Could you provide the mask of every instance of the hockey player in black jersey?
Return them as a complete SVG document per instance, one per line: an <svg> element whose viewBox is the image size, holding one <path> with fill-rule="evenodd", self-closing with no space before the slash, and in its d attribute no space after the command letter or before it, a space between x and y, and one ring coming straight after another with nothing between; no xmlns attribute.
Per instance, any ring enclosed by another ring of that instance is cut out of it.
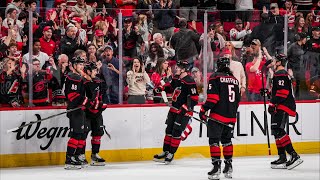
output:
<svg viewBox="0 0 320 180"><path fill-rule="evenodd" d="M176 73L171 82L169 87L165 88L166 91L173 91L172 100L172 107L174 107L169 110L165 124L166 122L167 128L166 126L163 148L163 152L154 156L154 161L159 162L164 162L167 164L171 163L174 157L174 154L177 150L181 141L181 134L185 129L189 121L190 116L192 116L192 112L188 110L193 108L198 102L198 94L196 84L194 80L188 73L188 69L189 65L187 61L179 61L177 64ZM160 86L156 91L160 92L164 89Z"/></svg>
<svg viewBox="0 0 320 180"><path fill-rule="evenodd" d="M232 178L232 165L233 147L231 139L233 136L234 129L226 125L227 124L235 126L237 110L239 105L240 98L239 83L237 79L233 75L229 68L230 64L229 58L221 57L217 62L217 69L216 73L209 78L207 94L207 98L206 102L202 106L199 115L202 120L207 121L207 135L209 138L209 143L212 162L213 166L212 170L208 172L208 179L220 179L221 168L221 164L220 155L221 157L220 142L221 142L223 149L224 160L225 166L223 172L226 178ZM205 113L210 110L210 117L216 121L211 120L207 120Z"/></svg>
<svg viewBox="0 0 320 180"><path fill-rule="evenodd" d="M74 70L66 75L65 88L65 93L67 100L67 110L76 108L80 107L82 108L66 114L69 119L70 125L70 138L67 145L67 149L65 165L65 169L81 169L81 167L85 162L79 159L79 155L77 149L82 149L85 139L85 131L87 127L85 125L85 115L84 110L86 109L93 108L97 106L95 100L89 100L85 95L85 90L84 81L85 83L83 68L84 70L84 60L80 58L75 58L77 59L73 59L72 63Z"/></svg>
<svg viewBox="0 0 320 180"><path fill-rule="evenodd" d="M296 116L296 106L294 97L292 93L292 83L288 73L284 68L287 61L287 57L281 54L276 56L275 73L272 82L272 88L270 104L269 103L268 111L271 115L271 131L272 135L274 135L278 151L279 159L271 162L271 168L279 169L292 169L302 163L304 161L300 157L295 151L293 147L289 136L284 129L289 116ZM292 157L287 162L286 152Z"/></svg>
<svg viewBox="0 0 320 180"><path fill-rule="evenodd" d="M94 63L86 64L85 71L91 78L90 82L89 80L85 81L86 96L90 99L94 99L97 106L98 107L86 109L85 113L86 115L86 123L88 126L88 131L85 132L87 137L89 131L91 130L91 137L92 135L91 143L92 147L91 162L90 164L93 166L105 166L105 160L98 154L100 149L101 139L104 133L103 128L104 129L102 112L107 108L107 105L102 103L102 96L103 96L102 92L105 92L105 84L97 75L97 67ZM85 158L84 153L85 155L85 143L81 153L81 159Z"/></svg>

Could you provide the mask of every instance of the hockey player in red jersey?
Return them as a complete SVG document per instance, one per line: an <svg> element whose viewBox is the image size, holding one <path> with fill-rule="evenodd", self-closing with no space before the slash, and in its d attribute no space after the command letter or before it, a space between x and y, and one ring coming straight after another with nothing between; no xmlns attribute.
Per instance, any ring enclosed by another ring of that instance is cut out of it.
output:
<svg viewBox="0 0 320 180"><path fill-rule="evenodd" d="M92 130L91 131L91 135L92 137L91 142L92 148L91 161L90 165L95 166L104 166L105 164L105 160L101 157L99 155L100 146L101 142L101 138L104 134L103 127L104 129L102 112L107 108L107 105L102 103L102 96L103 96L102 92L105 92L105 88L107 88L103 85L106 84L98 77L97 76L97 66L93 63L89 63L91 64L87 64L85 68L85 72L90 76L92 80L90 82L89 80L85 81L86 96L90 99L95 99L95 103L98 107L86 109L85 113L86 115L86 123L88 126L88 131ZM84 153L85 155L85 144L82 150L81 149L82 158L85 158ZM87 131L86 134L86 138L88 134L88 132Z"/></svg>
<svg viewBox="0 0 320 180"><path fill-rule="evenodd" d="M89 100L85 95L85 90L84 81L85 83L83 68L84 70L84 60L80 58L75 58L72 62L73 67L74 71L67 74L65 84L65 94L67 98L67 110L76 108L81 107L80 109L67 113L67 117L69 118L70 126L70 131L71 135L69 140L67 144L67 149L65 165L65 169L80 169L85 163L83 160L79 159L80 153L76 150L83 148L86 136L84 132L87 127L85 127L85 115L84 110L86 109L93 108L97 106L95 100Z"/></svg>
<svg viewBox="0 0 320 180"><path fill-rule="evenodd" d="M240 99L239 86L239 82L232 74L229 67L230 66L230 62L229 58L223 57L217 60L217 69L216 73L209 78L207 94L207 98L206 102L202 106L199 115L202 120L207 121L207 135L209 138L209 143L212 162L213 166L212 170L208 172L208 179L220 179L221 168L221 164L220 155L221 157L220 142L221 142L223 151L225 167L224 166L223 172L226 178L232 178L232 172L233 170L232 165L233 147L231 139L233 136L234 129L226 125L231 125L234 127L236 120L237 109L238 109ZM207 120L205 113L210 110L210 118L215 120Z"/></svg>
<svg viewBox="0 0 320 180"><path fill-rule="evenodd" d="M278 151L279 158L271 163L271 168L278 169L292 169L302 163L304 161L300 157L295 151L293 147L289 136L284 129L289 116L296 116L296 106L294 97L292 91L292 83L288 73L284 67L287 62L287 57L281 54L276 56L275 73L272 82L272 87L270 105L269 103L268 111L271 115L271 131L272 135L274 135ZM286 152L292 157L287 162Z"/></svg>
<svg viewBox="0 0 320 180"><path fill-rule="evenodd" d="M174 154L177 150L181 141L181 134L185 129L189 121L190 116L192 116L192 112L188 110L193 108L198 102L198 94L196 84L193 78L189 74L188 76L189 65L187 61L179 61L177 64L176 73L171 82L169 87L164 89L167 91L174 90L172 97L172 105L167 116L166 122L167 128L166 126L163 148L163 152L154 156L154 161L159 162L164 162L167 164L171 163L174 157ZM163 87L160 87L155 90L159 92L163 90Z"/></svg>

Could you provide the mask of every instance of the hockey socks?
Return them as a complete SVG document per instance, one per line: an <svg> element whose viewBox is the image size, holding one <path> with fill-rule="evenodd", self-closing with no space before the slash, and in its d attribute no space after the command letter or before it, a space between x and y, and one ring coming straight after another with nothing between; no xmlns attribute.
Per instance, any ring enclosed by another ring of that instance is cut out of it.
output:
<svg viewBox="0 0 320 180"><path fill-rule="evenodd" d="M91 142L92 146L92 154L94 154L99 153L101 141L101 136L92 136Z"/></svg>
<svg viewBox="0 0 320 180"><path fill-rule="evenodd" d="M219 159L220 159L221 153L220 147L218 143L214 143L210 145L210 152L212 161Z"/></svg>
<svg viewBox="0 0 320 180"><path fill-rule="evenodd" d="M70 156L74 155L78 146L78 143L79 141L73 138L70 138L67 144L67 155L71 155Z"/></svg>
<svg viewBox="0 0 320 180"><path fill-rule="evenodd" d="M181 137L173 137L171 138L170 151L169 152L173 154L176 152L179 146L181 141Z"/></svg>
<svg viewBox="0 0 320 180"><path fill-rule="evenodd" d="M281 144L282 147L286 149L285 150L288 152L286 153L292 154L294 151L291 141L290 137L286 134L287 135L282 136L284 137L279 138L279 140Z"/></svg>
<svg viewBox="0 0 320 180"><path fill-rule="evenodd" d="M223 154L225 159L231 159L233 155L233 145L230 141L229 143L223 144L222 143L223 149Z"/></svg>

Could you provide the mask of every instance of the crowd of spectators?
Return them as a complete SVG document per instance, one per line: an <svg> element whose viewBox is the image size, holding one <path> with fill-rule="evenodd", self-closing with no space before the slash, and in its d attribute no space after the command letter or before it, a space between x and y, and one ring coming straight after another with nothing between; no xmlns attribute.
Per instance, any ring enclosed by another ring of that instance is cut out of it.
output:
<svg viewBox="0 0 320 180"><path fill-rule="evenodd" d="M288 62L287 69L292 78L296 99L320 99L320 1L282 0L278 1L268 0L111 0L99 0L95 1L87 0L13 0L1 6L0 29L0 106L11 106L16 107L28 105L29 93L33 94L33 104L38 106L55 105L65 105L64 87L65 75L73 69L71 63L76 56L84 59L86 63L92 62L97 65L99 74L105 85L103 102L111 104L119 104L119 93L123 94L124 102L137 104L161 102L160 94L152 90L163 82L169 82L175 70L175 63L180 60L187 60L190 65L190 73L195 79L200 95L203 91L203 76L210 76L215 70L215 61L222 56L229 57L231 61L231 70L240 83L241 96L243 101L259 101L263 99L260 93L262 87L270 89L271 79L274 74L272 64L265 68L265 63L279 53L284 53L288 55ZM122 36L122 54L123 64L119 64L119 35ZM208 16L208 28L205 36L203 18L206 9ZM33 82L32 86L33 92L28 92L30 77ZM203 74L204 63L206 63L208 74ZM119 78L123 77L123 84L119 86ZM28 19L30 10L32 14L32 19ZM29 71L33 72L31 77L27 76ZM122 12L122 19L117 15ZM208 48L204 54L204 46ZM207 62L203 62L206 54ZM122 24L119 30L119 20ZM29 50L29 43L33 45ZM118 91L123 88L123 92Z"/></svg>

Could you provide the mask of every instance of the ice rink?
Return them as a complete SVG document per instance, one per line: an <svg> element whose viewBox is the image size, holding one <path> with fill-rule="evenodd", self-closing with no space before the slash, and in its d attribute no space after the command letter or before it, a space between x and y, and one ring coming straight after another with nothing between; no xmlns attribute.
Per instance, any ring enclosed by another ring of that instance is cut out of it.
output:
<svg viewBox="0 0 320 180"><path fill-rule="evenodd" d="M182 159L174 161L171 165L166 165L153 162L142 162L120 163L108 163L108 165L103 167L89 167L79 170L73 170L65 171L62 166L35 167L25 168L1 169L0 178L2 180L34 180L38 179L45 180L87 180L91 179L98 180L203 180L207 179L207 173L212 167L210 159L206 159ZM233 164L234 168L233 179L242 180L246 180L250 179L255 180L292 180L296 179L311 180L320 180L320 169L319 165L320 161L320 154L308 155L301 155L301 157L304 161L304 163L292 170L280 169L270 169L270 161L274 160L277 156L255 157L248 157L234 158ZM220 179L226 179L222 174Z"/></svg>

